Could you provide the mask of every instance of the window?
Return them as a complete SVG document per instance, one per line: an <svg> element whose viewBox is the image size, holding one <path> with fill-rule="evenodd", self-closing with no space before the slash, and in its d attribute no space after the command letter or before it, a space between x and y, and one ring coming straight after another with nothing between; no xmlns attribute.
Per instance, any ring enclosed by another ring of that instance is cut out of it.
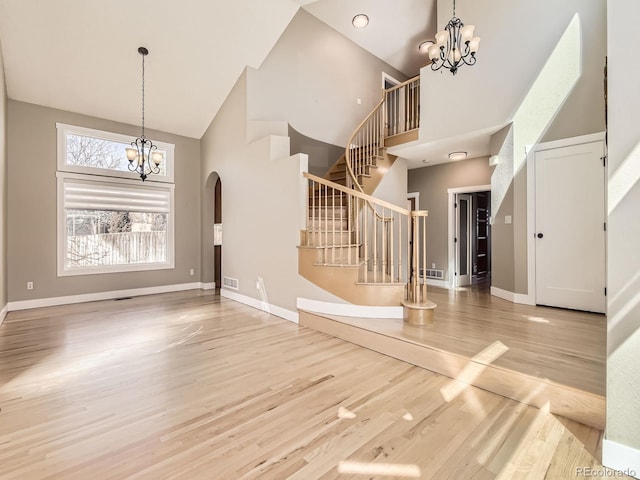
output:
<svg viewBox="0 0 640 480"><path fill-rule="evenodd" d="M58 276L174 268L173 237L174 184L167 182L172 172L173 145L163 144L159 148L164 154L164 170L158 175L150 176L144 183L134 174L128 171L124 148L130 144L121 141L123 136L64 125L58 125L58 272Z"/></svg>
<svg viewBox="0 0 640 480"><path fill-rule="evenodd" d="M131 145L132 136L123 135L63 124L57 124L58 136L58 170L63 171L124 178L139 179L138 175L128 169L129 162L126 157L125 149ZM163 160L160 165L161 170L159 174L154 174L148 178L148 181L173 182L173 157L174 145L153 141L158 147L157 151L163 154Z"/></svg>

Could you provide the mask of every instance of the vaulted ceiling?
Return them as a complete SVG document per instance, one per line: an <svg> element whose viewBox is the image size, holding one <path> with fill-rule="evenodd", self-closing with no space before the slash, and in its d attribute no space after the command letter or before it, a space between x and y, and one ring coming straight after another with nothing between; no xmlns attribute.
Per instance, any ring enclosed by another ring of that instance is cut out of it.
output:
<svg viewBox="0 0 640 480"><path fill-rule="evenodd" d="M424 59L418 55L417 44L435 32L435 0L395 0L391 9L388 0L273 0L259 2L254 0L108 0L0 0L0 35L8 95L12 99L132 124L140 124L141 58L137 51L139 46L148 47L149 54L145 61L146 85L146 125L151 128L197 138L201 138L245 66L258 67L267 55L299 8L304 8L369 51L410 76L415 75ZM350 22L356 13L367 13L371 21L367 29L355 30Z"/></svg>

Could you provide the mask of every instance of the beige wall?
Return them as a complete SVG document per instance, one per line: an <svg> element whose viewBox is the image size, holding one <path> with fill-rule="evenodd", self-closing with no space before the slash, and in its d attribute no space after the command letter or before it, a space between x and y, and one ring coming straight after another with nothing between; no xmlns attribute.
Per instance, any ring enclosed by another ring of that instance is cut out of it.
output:
<svg viewBox="0 0 640 480"><path fill-rule="evenodd" d="M249 120L275 120L286 121L297 131L306 136L332 144L344 147L350 135L361 121L367 116L382 97L382 71L386 72L400 80L407 78L392 67L375 57L304 10L300 9L272 51L258 70L248 69L248 97L247 114ZM361 104L356 103L359 97Z"/></svg>
<svg viewBox="0 0 640 480"><path fill-rule="evenodd" d="M427 238L427 265L436 264L436 268L445 270L445 280L450 280L452 272L448 272L448 189L481 185L489 185L491 180L491 170L487 157L471 159L409 170L408 179L408 192L419 192L419 204L420 210L429 210Z"/></svg>
<svg viewBox="0 0 640 480"><path fill-rule="evenodd" d="M525 147L543 142L604 131L603 65L606 53L606 0L585 2L581 0L525 2L514 2L507 0L490 0L481 4L470 0L462 0L456 8L463 21L474 22L482 41L477 64L471 68L463 67L457 75L436 75L423 68L423 82L428 81L428 87L421 90L422 105L429 105L422 118L421 139L436 139L493 127L497 128L509 122L510 126L494 135L491 153L498 155L492 181L492 209L495 220L493 232L493 286L515 293L528 294L527 249L527 188ZM438 0L439 24L443 22L449 11L444 0ZM453 98L466 106L464 116L448 108ZM503 223L505 216L511 216L512 224ZM513 22L512 18L527 18L526 22Z"/></svg>
<svg viewBox="0 0 640 480"><path fill-rule="evenodd" d="M152 139L175 144L175 269L107 274L58 277L56 265L56 122L70 124L128 135L135 139L140 133L139 127L10 100L8 106L8 276L8 301L16 301L146 287L196 282L200 281L200 141L149 129L146 134ZM26 291L26 281L34 281L34 290ZM196 276L189 276L190 267L196 270Z"/></svg>
<svg viewBox="0 0 640 480"><path fill-rule="evenodd" d="M537 139L549 140L602 131L603 121L602 69L606 52L606 0L540 0L533 2L505 0L457 0L456 12L463 22L476 25L476 34L482 38L476 65L472 67L463 66L455 77L447 72L431 72L428 66L422 69L421 105L430 107L422 111L422 123L429 126L420 133L425 139L435 140L502 125L516 117L521 108L531 101L545 117L544 131L536 131ZM578 49L562 49L567 45L562 45L558 65L553 65L553 78L573 63L578 62L577 77L571 78L570 90L564 89L556 96L554 89L561 84L551 79L540 98L531 98L536 95L536 86L546 82L545 69L564 35L574 18L577 18ZM438 28L442 28L451 17L451 0L437 0ZM464 105L464 115L451 106L454 100L456 105ZM547 114L547 105L553 110Z"/></svg>
<svg viewBox="0 0 640 480"><path fill-rule="evenodd" d="M248 144L246 140L246 77L244 73L230 94L202 139L203 181L219 175L222 183L222 209L223 225L222 276L238 279L239 285L238 294L295 312L297 296L327 301L344 302L316 287L298 275L298 258L297 247L303 226L304 202L301 171L307 168L306 155L289 156L289 139L285 136L267 136ZM203 236L203 264L212 269L212 247ZM203 218L203 231L205 236L212 224L210 218ZM205 281L212 281L212 272L205 272ZM213 198L204 197L205 206L213 203Z"/></svg>
<svg viewBox="0 0 640 480"><path fill-rule="evenodd" d="M3 60L0 48L0 312L4 309L8 302L7 287L7 201L7 100ZM4 320L0 313L0 322Z"/></svg>
<svg viewBox="0 0 640 480"><path fill-rule="evenodd" d="M400 76L396 71L301 9L294 18L260 69L248 68L238 81L202 139L203 224L202 259L204 281L213 281L213 250L210 240L212 200L205 185L217 175L221 177L223 225L222 275L239 280L239 294L295 312L297 296L344 303L344 301L320 289L298 275L298 246L305 215L301 171L309 168L306 155L290 155L289 137L280 128L284 121L304 136L340 146L370 111L381 95L383 71ZM400 176L401 197L406 196L406 162L402 176L402 161L394 171ZM258 140L254 134L248 135L248 122L260 122L263 137ZM271 133L267 128L270 122L275 126ZM362 104L355 103L358 97L362 99Z"/></svg>
<svg viewBox="0 0 640 480"><path fill-rule="evenodd" d="M637 125L637 117L640 110L640 96L637 89L640 84L640 66L635 62L629 62L635 53L638 35L636 25L640 12L640 3L635 0L610 0L608 14L609 106L608 166L608 325L607 394L607 422L603 464L620 469L634 468L638 477L640 470L640 363L637 356L640 351L640 256L638 248L640 233L640 132ZM608 441L635 449L635 455L627 451L626 462L617 460L615 453L608 449Z"/></svg>
<svg viewBox="0 0 640 480"><path fill-rule="evenodd" d="M289 125L288 132L290 140L290 150L292 154L301 153L305 153L308 157L308 163L309 173L322 177L333 165L339 159L345 154L345 148L319 141L301 134Z"/></svg>

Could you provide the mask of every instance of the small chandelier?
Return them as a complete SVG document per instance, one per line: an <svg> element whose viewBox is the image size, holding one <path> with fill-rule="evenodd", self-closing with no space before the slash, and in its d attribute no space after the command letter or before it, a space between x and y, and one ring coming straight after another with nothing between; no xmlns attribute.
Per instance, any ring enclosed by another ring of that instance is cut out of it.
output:
<svg viewBox="0 0 640 480"><path fill-rule="evenodd" d="M418 47L421 52L427 51L432 62L430 67L434 72L444 67L450 70L454 76L457 72L458 68L463 65L474 65L476 62L476 53L479 47L480 38L473 35L475 29L474 25L464 25L460 19L456 17L456 11L455 0L453 0L453 16L444 29L435 34L435 42L431 41L424 42Z"/></svg>
<svg viewBox="0 0 640 480"><path fill-rule="evenodd" d="M144 94L144 58L149 53L147 48L143 47L139 47L138 52L142 57L142 131L141 136L131 143L131 147L126 147L126 155L129 162L128 167L130 171L138 173L143 182L151 172L155 174L160 173L160 164L163 158L163 154L157 151L157 146L152 143L145 135Z"/></svg>

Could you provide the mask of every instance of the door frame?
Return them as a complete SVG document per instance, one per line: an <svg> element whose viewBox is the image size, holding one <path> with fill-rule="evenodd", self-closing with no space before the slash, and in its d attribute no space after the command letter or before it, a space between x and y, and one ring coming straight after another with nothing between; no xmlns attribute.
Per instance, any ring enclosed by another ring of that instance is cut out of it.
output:
<svg viewBox="0 0 640 480"><path fill-rule="evenodd" d="M420 192L410 192L408 193L407 194L407 200L412 199L412 197L415 201L415 210L420 210L419 206L419 202Z"/></svg>
<svg viewBox="0 0 640 480"><path fill-rule="evenodd" d="M454 226L454 232L455 240L454 244L455 250L455 266L454 283L455 287L467 286L471 285L473 281L472 252L473 248L472 243L473 233L472 235L473 201L473 193L459 193L454 196L454 210L456 219ZM467 231L466 236L466 257L467 261L466 270L466 274L462 275L460 271L462 266L460 261L461 245L462 243L460 234L461 218L461 214L462 210L460 204L465 199L467 203L466 211L466 227ZM466 277L464 283L460 282L462 277Z"/></svg>
<svg viewBox="0 0 640 480"><path fill-rule="evenodd" d="M603 142L603 156L607 155L606 148L605 131L592 134L584 135L530 145L526 146L527 180L527 282L528 289L527 294L519 294L516 302L531 305L536 305L537 294L536 289L536 251L534 238L536 231L535 219L536 215L536 185L535 178L536 172L535 153L543 151L601 141ZM607 212L607 164L602 168L605 168L604 203L604 211ZM605 278L607 275L607 232L605 232ZM607 306L605 302L605 315ZM607 222L607 218L602 220Z"/></svg>
<svg viewBox="0 0 640 480"><path fill-rule="evenodd" d="M448 197L448 265L447 270L449 277L446 281L446 288L452 289L456 287L455 271L456 253L454 238L455 238L455 226L456 222L455 201L456 194L472 193L488 191L492 190L491 185L477 185L472 186L453 188L447 189Z"/></svg>
<svg viewBox="0 0 640 480"><path fill-rule="evenodd" d="M401 84L402 82L398 80L389 74L383 71L382 74L382 85L381 87L384 91L385 87L385 82L388 81L397 85Z"/></svg>

